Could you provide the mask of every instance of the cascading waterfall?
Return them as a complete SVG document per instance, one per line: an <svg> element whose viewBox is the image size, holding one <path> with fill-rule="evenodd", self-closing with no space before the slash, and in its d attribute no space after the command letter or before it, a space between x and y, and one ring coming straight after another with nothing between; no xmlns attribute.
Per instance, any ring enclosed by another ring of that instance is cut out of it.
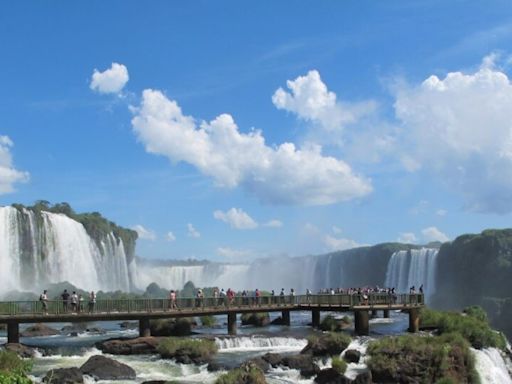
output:
<svg viewBox="0 0 512 384"><path fill-rule="evenodd" d="M410 287L415 286L417 290L421 284L428 299L435 292L436 284L436 273L438 249L424 248L418 249L404 250L393 253L388 263L385 284L386 287L394 287L399 292L408 292Z"/></svg>
<svg viewBox="0 0 512 384"><path fill-rule="evenodd" d="M83 225L65 215L41 211L39 215L24 208L0 207L0 278L0 293L5 293L11 290L40 290L48 283L67 281L80 288L90 290L130 290L132 281L123 242L111 233L107 234L97 242L89 236Z"/></svg>
<svg viewBox="0 0 512 384"><path fill-rule="evenodd" d="M284 350L288 351L295 350L302 350L307 344L307 340L287 337L266 337L254 336L250 337L221 338L215 338L215 342L220 352L239 350L241 351L260 350L270 349L275 350Z"/></svg>

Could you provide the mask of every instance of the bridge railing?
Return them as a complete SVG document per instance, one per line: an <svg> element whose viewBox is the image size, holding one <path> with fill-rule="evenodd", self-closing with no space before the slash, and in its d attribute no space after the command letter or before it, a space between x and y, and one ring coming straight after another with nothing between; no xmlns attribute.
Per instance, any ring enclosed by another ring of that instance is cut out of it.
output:
<svg viewBox="0 0 512 384"><path fill-rule="evenodd" d="M393 295L385 293L372 293L367 295L363 294L307 295L263 296L259 297L239 296L231 298L226 297L186 298L178 298L173 302L167 299L98 300L93 305L83 301L74 306L70 303L66 304L61 300L50 300L46 302L46 309L41 301L22 301L0 302L0 316L31 315L45 314L54 315L79 314L141 313L161 312L191 310L217 310L238 308L279 307L287 308L299 306L339 307L345 309L360 306L367 306L371 308L375 306L401 306L424 305L424 296L420 294L403 294Z"/></svg>

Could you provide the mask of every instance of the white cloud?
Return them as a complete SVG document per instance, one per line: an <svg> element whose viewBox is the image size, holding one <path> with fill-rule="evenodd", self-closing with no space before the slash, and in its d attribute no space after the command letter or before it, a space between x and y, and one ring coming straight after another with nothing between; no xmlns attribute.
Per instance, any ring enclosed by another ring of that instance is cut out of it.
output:
<svg viewBox="0 0 512 384"><path fill-rule="evenodd" d="M335 234L340 234L342 233L342 229L336 226L332 226L332 232Z"/></svg>
<svg viewBox="0 0 512 384"><path fill-rule="evenodd" d="M213 214L214 218L222 221L228 224L233 228L238 229L254 229L258 227L258 223L251 218L248 214L241 209L237 208L232 208L226 212L221 211L217 209Z"/></svg>
<svg viewBox="0 0 512 384"><path fill-rule="evenodd" d="M143 93L142 101L139 108L132 108L135 115L132 120L133 129L148 152L165 156L174 162L186 162L194 166L202 173L213 178L218 186L230 188L240 186L257 196L261 201L279 204L324 205L347 201L365 196L372 191L371 181L354 173L348 164L336 158L322 155L321 147L312 145L306 148L296 148L294 144L288 142L273 147L267 146L260 130L254 130L246 134L240 132L232 117L227 114L222 114L210 122L203 122L198 125L192 117L184 115L176 102L169 99L159 91L147 89Z"/></svg>
<svg viewBox="0 0 512 384"><path fill-rule="evenodd" d="M29 172L20 171L14 168L12 159L11 150L13 143L8 136L0 136L0 194L6 194L14 191L14 184L28 182L29 178Z"/></svg>
<svg viewBox="0 0 512 384"><path fill-rule="evenodd" d="M169 231L166 235L166 240L170 242L174 242L176 239L176 238L172 231Z"/></svg>
<svg viewBox="0 0 512 384"><path fill-rule="evenodd" d="M512 85L506 73L495 66L496 56L489 56L483 60L482 66L472 73L452 72L441 78L433 75L426 79L421 85L413 87L404 85L397 87L395 107L396 116L401 121L404 134L407 139L403 146L411 151L404 156L410 157L408 169L413 170L422 167L441 179L447 185L462 195L468 208L475 211L503 213L512 212Z"/></svg>
<svg viewBox="0 0 512 384"><path fill-rule="evenodd" d="M110 93L119 93L124 87L129 80L129 76L128 71L126 66L113 62L111 68L101 72L95 69L93 73L92 78L90 85L90 89L98 92L107 94Z"/></svg>
<svg viewBox="0 0 512 384"><path fill-rule="evenodd" d="M229 261L245 261L254 257L254 252L253 252L249 250L245 250L233 249L229 247L220 247L218 248L217 249L217 254L225 259Z"/></svg>
<svg viewBox="0 0 512 384"><path fill-rule="evenodd" d="M189 223L187 224L188 236L194 238L199 238L201 235L195 228L191 223Z"/></svg>
<svg viewBox="0 0 512 384"><path fill-rule="evenodd" d="M275 219L273 219L263 224L263 226L273 228L279 228L283 227L283 225L282 221Z"/></svg>
<svg viewBox="0 0 512 384"><path fill-rule="evenodd" d="M448 212L444 209L439 209L436 211L436 215L441 216L441 217L446 215L447 213Z"/></svg>
<svg viewBox="0 0 512 384"><path fill-rule="evenodd" d="M141 225L139 224L134 226L131 228L137 232L140 239L149 240L153 241L156 240L156 234L151 230L147 229Z"/></svg>
<svg viewBox="0 0 512 384"><path fill-rule="evenodd" d="M400 233L398 238L397 241L401 243L412 244L416 243L418 240L415 234L411 232L403 232L405 233Z"/></svg>
<svg viewBox="0 0 512 384"><path fill-rule="evenodd" d="M425 241L428 242L436 241L445 242L450 240L448 236L443 233L437 228L434 226L423 229L421 232Z"/></svg>
<svg viewBox="0 0 512 384"><path fill-rule="evenodd" d="M345 238L341 238L329 235L325 235L323 238L323 242L325 246L327 246L328 250L334 251L335 250L342 250L355 248L363 246L365 244L360 244L353 240Z"/></svg>
<svg viewBox="0 0 512 384"><path fill-rule="evenodd" d="M299 76L294 80L287 80L287 87L290 91L289 93L282 88L277 89L272 97L272 101L276 107L296 114L303 120L315 123L327 130L339 130L348 124L354 123L363 116L374 111L376 106L374 102L368 102L353 104L343 103L337 100L336 94L328 90L321 78L319 72L315 70L311 70L304 76Z"/></svg>

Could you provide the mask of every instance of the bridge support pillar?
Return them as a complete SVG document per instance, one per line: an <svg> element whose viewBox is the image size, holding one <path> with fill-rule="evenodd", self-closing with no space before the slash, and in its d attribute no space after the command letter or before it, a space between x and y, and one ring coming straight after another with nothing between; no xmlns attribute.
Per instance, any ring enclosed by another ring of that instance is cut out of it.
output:
<svg viewBox="0 0 512 384"><path fill-rule="evenodd" d="M288 310L284 310L283 309L282 314L283 325L288 326L290 326L290 311Z"/></svg>
<svg viewBox="0 0 512 384"><path fill-rule="evenodd" d="M384 318L388 318L390 317L389 313L389 309L385 309L384 311L383 309L383 316Z"/></svg>
<svg viewBox="0 0 512 384"><path fill-rule="evenodd" d="M368 310L358 310L354 312L355 326L355 330L356 334L360 336L367 335L369 334L369 314Z"/></svg>
<svg viewBox="0 0 512 384"><path fill-rule="evenodd" d="M317 328L320 326L320 310L316 309L315 309L313 310L312 311L312 327Z"/></svg>
<svg viewBox="0 0 512 384"><path fill-rule="evenodd" d="M139 322L139 336L142 337L147 337L151 336L150 324L150 320L146 318L144 319L140 319Z"/></svg>
<svg viewBox="0 0 512 384"><path fill-rule="evenodd" d="M373 320L373 318L377 318L378 317L378 313L377 310L373 310L371 311L370 312L370 316Z"/></svg>
<svg viewBox="0 0 512 384"><path fill-rule="evenodd" d="M19 343L19 322L9 321L7 324L7 342L10 343Z"/></svg>
<svg viewBox="0 0 512 384"><path fill-rule="evenodd" d="M414 333L419 331L419 319L420 321L419 313L419 309L417 308L413 308L409 310L409 332L410 332Z"/></svg>
<svg viewBox="0 0 512 384"><path fill-rule="evenodd" d="M236 312L229 312L227 316L228 316L228 334L231 335L236 335L237 333L237 324L236 319L237 321L237 316Z"/></svg>

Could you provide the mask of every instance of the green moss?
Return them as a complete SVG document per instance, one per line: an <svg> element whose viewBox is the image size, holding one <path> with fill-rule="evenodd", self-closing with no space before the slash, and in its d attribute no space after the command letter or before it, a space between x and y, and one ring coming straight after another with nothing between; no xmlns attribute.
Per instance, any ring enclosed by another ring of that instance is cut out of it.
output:
<svg viewBox="0 0 512 384"><path fill-rule="evenodd" d="M260 368L254 367L248 368L238 368L220 376L215 382L215 384L266 384L265 377L263 373Z"/></svg>
<svg viewBox="0 0 512 384"><path fill-rule="evenodd" d="M194 359L207 360L217 352L217 346L213 340L170 337L162 341L158 345L157 350L163 357L170 358L174 357L177 355L187 355Z"/></svg>
<svg viewBox="0 0 512 384"><path fill-rule="evenodd" d="M337 356L332 358L332 368L336 370L339 374L343 375L346 371L347 367L347 363L342 359L339 357Z"/></svg>
<svg viewBox="0 0 512 384"><path fill-rule="evenodd" d="M330 315L326 315L328 316L324 317L319 327L322 331L328 331L330 332L341 331L350 325L352 321L351 320L348 316L345 316L341 319L337 319L333 317L335 316Z"/></svg>
<svg viewBox="0 0 512 384"><path fill-rule="evenodd" d="M347 348L351 341L351 337L346 334L337 332L327 332L319 336L312 336L308 337L308 343L301 353L309 353L315 356L331 356L338 355Z"/></svg>
<svg viewBox="0 0 512 384"><path fill-rule="evenodd" d="M216 324L216 318L213 316L201 316L200 319L202 326L205 327L211 328L212 327Z"/></svg>

